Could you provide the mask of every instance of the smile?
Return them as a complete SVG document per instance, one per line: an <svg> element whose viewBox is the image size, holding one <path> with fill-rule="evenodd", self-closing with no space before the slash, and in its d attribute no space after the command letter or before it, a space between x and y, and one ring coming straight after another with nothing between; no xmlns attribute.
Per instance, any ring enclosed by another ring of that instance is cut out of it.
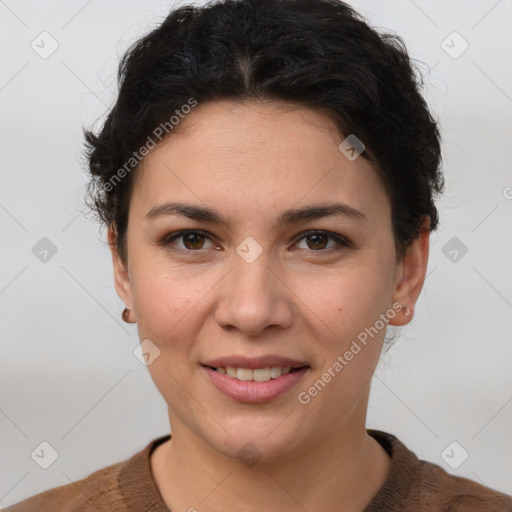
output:
<svg viewBox="0 0 512 512"><path fill-rule="evenodd" d="M201 365L214 387L224 395L239 403L257 404L267 402L276 398L295 387L309 370L310 366L303 366L295 368L275 366L255 369L236 367L212 367Z"/></svg>

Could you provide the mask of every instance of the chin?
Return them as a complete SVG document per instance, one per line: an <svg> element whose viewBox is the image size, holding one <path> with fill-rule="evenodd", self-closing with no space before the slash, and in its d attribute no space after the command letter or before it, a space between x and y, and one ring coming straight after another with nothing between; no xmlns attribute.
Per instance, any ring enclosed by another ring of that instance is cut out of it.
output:
<svg viewBox="0 0 512 512"><path fill-rule="evenodd" d="M248 467L258 463L273 463L286 460L292 456L297 444L298 432L291 429L292 425L284 425L283 418L277 418L273 421L269 421L268 417L257 421L242 419L229 421L229 425L223 424L225 430L221 430L220 434L209 440L209 444L216 450L229 458L238 459Z"/></svg>

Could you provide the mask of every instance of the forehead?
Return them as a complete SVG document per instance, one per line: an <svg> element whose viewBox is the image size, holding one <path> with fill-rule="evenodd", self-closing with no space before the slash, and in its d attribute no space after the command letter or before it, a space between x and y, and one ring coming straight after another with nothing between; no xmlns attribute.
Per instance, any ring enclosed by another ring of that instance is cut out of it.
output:
<svg viewBox="0 0 512 512"><path fill-rule="evenodd" d="M276 102L241 102L224 101L200 104L180 122L180 126L157 145L143 161L137 171L138 178L132 197L134 208L143 208L158 202L187 199L207 203L226 209L243 210L260 216L283 206L335 200L341 200L357 209L372 211L386 206L387 199L376 172L363 156L351 161L338 148L344 137L329 116L300 105Z"/></svg>

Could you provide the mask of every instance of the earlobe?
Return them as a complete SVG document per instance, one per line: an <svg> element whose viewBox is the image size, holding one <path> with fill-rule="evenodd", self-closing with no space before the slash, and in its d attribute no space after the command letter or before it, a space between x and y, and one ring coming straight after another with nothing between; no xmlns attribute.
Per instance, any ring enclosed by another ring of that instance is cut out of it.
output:
<svg viewBox="0 0 512 512"><path fill-rule="evenodd" d="M129 309L133 309L130 284L126 267L119 254L116 246L117 236L117 232L114 226L110 225L108 229L108 242L110 247L112 258L114 274L114 280L116 291L121 299Z"/></svg>
<svg viewBox="0 0 512 512"><path fill-rule="evenodd" d="M414 306L419 296L424 284L428 262L430 230L430 219L427 217L424 221L419 235L408 247L405 255L397 268L397 279L393 301L398 303L403 306L399 313L394 319L389 322L391 325L400 326L409 323L413 316Z"/></svg>

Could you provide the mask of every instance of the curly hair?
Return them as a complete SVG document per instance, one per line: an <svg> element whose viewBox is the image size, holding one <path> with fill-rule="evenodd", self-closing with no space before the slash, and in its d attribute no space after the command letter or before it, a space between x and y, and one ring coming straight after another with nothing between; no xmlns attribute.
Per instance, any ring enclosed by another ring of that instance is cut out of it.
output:
<svg viewBox="0 0 512 512"><path fill-rule="evenodd" d="M342 136L354 135L366 146L362 156L372 162L389 197L397 258L401 259L410 243L421 233L426 215L430 220L429 230L435 230L440 219L433 199L443 192L444 180L441 172L440 136L437 124L420 92L421 78L412 65L403 40L395 34L377 32L351 7L339 0L217 0L200 7L188 5L172 10L159 26L131 45L120 61L118 73L119 96L98 134L84 128L85 151L90 179L87 190L87 203L102 223L115 228L117 252L126 261L126 235L130 197L135 182L139 154L159 126L172 134L169 119L189 105L219 100L273 100L298 103L306 107L327 113L334 121Z"/></svg>

